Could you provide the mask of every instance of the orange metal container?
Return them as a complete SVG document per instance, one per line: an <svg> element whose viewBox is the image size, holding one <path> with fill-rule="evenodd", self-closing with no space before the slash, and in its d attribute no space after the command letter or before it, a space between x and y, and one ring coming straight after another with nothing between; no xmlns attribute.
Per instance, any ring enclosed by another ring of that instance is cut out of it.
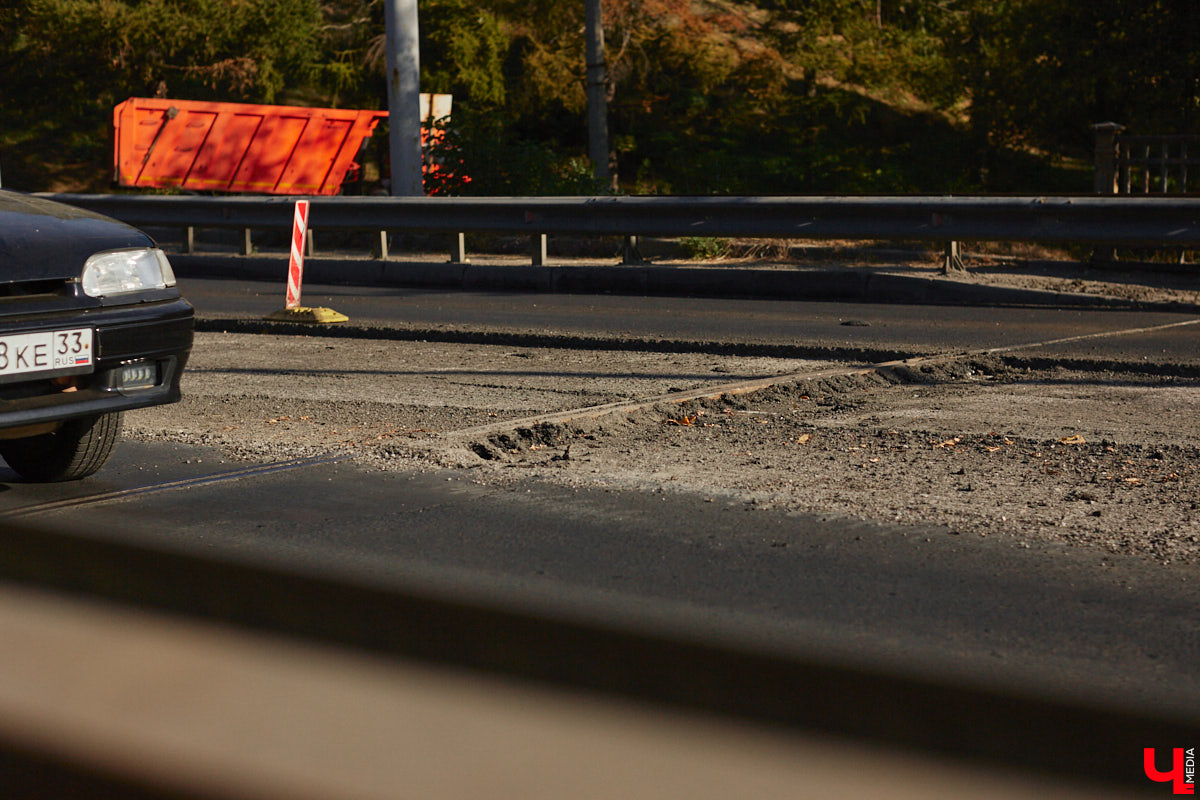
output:
<svg viewBox="0 0 1200 800"><path fill-rule="evenodd" d="M114 108L114 173L120 186L155 188L175 187L197 191L242 192L290 195L335 195L348 175L359 167L354 161L363 142L387 114L383 111L334 109L139 98L130 98Z"/></svg>

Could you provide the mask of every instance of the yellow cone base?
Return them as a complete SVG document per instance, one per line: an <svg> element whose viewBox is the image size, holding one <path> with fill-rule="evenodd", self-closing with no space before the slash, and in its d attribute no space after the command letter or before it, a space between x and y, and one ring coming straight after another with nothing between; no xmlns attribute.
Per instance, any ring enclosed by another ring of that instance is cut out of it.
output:
<svg viewBox="0 0 1200 800"><path fill-rule="evenodd" d="M299 307L295 308L285 308L275 312L265 318L266 321L273 321L302 323L325 324L339 323L348 321L348 317L329 308L320 307L316 308Z"/></svg>

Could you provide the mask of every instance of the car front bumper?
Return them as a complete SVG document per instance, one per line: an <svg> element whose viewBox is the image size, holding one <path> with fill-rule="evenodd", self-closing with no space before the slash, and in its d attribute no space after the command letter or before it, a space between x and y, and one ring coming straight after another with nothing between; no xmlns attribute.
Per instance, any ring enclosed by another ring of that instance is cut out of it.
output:
<svg viewBox="0 0 1200 800"><path fill-rule="evenodd" d="M192 306L177 296L152 302L14 316L0 315L0 335L90 327L94 332L95 359L90 373L30 379L0 384L0 436L15 433L14 429L179 401L179 381L191 349L194 323ZM152 376L135 387L122 382L126 366L142 367L141 374Z"/></svg>

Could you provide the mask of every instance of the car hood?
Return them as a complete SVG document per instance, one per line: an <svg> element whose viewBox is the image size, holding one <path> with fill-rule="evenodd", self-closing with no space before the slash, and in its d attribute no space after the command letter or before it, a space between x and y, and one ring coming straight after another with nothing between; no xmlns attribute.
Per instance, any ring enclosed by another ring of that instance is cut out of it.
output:
<svg viewBox="0 0 1200 800"><path fill-rule="evenodd" d="M29 195L0 190L0 283L53 279L79 278L86 259L98 251L126 248L154 246L153 240L136 228L92 212Z"/></svg>

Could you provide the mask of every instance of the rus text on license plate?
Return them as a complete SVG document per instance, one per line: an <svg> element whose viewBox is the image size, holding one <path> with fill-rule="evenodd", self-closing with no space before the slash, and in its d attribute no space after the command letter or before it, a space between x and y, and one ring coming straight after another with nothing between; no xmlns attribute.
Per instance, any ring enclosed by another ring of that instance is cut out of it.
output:
<svg viewBox="0 0 1200 800"><path fill-rule="evenodd" d="M0 336L0 378L27 373L49 372L79 368L90 369L93 365L93 331L89 328L29 333Z"/></svg>

